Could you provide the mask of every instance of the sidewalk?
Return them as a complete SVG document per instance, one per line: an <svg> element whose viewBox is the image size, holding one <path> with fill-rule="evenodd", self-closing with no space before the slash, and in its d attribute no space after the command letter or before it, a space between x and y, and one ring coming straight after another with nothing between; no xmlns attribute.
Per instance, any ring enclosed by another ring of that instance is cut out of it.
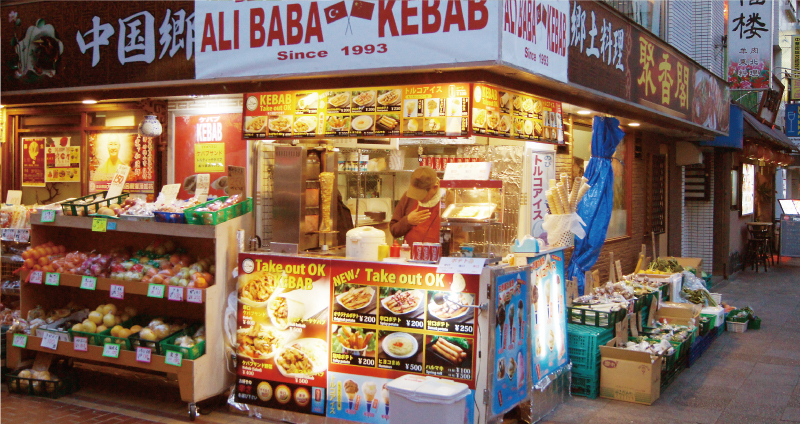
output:
<svg viewBox="0 0 800 424"><path fill-rule="evenodd" d="M743 334L723 333L700 359L690 368L683 372L654 405L646 406L609 400L574 397L545 418L544 423L565 424L590 422L594 424L617 423L761 423L800 422L800 340L800 259L784 259L782 267L772 267L768 273L745 272L726 282L718 283L713 291L722 293L724 302L739 306L750 305L763 320L761 330L750 330ZM188 423L187 405L179 399L177 383L160 376L134 373L114 368L79 364L82 389L73 395L54 400L7 394L5 388L0 396L0 415L3 424L26 424L32 422L54 424L84 422L95 424L156 423ZM248 423L267 422L252 419L230 411L223 404L210 408L214 412L197 418L196 423ZM201 411L210 410L201 404Z"/></svg>
<svg viewBox="0 0 800 424"><path fill-rule="evenodd" d="M750 305L762 319L761 329L738 334L724 332L691 368L687 369L661 394L661 398L650 406L600 399L591 400L580 397L574 397L545 418L544 423L556 424L581 423L606 424L635 423L717 423L758 424L763 423L800 422L800 351L797 347L800 342L800 260L784 258L780 267L771 267L768 273L747 271L726 282L719 283L712 291L722 293L722 301L737 306Z"/></svg>

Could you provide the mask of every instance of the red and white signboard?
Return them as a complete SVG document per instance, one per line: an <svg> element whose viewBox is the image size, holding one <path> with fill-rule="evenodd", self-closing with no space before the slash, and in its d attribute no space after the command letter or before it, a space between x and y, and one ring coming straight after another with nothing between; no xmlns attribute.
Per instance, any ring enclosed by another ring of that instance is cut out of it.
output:
<svg viewBox="0 0 800 424"><path fill-rule="evenodd" d="M324 72L494 61L498 59L499 24L502 2L488 1L358 1L342 0L337 1L285 2L250 1L246 2L199 1L195 3L195 70L197 79L283 74L306 74Z"/></svg>
<svg viewBox="0 0 800 424"><path fill-rule="evenodd" d="M531 72L544 75L563 82L567 82L568 54L570 39L570 6L568 0L548 0L542 1L503 1L502 46L502 61Z"/></svg>

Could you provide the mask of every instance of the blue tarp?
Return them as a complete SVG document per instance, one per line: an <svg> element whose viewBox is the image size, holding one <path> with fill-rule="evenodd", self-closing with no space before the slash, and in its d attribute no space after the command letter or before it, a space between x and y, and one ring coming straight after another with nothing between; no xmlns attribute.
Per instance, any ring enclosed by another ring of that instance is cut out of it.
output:
<svg viewBox="0 0 800 424"><path fill-rule="evenodd" d="M619 127L619 121L615 118L606 118L594 116L591 150L592 156L588 164L584 175L588 180L587 184L591 186L577 207L577 212L586 224L586 236L582 239L575 238L575 247L568 268L568 274L567 279L577 278L579 294L584 295L584 274L596 263L605 240L613 208L613 187L614 175L612 167L612 158L618 145L625 135Z"/></svg>

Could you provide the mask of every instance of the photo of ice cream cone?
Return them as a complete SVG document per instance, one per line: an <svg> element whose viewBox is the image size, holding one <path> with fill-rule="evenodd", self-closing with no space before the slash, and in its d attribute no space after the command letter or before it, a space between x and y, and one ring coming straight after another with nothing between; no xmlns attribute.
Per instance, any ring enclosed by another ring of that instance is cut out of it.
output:
<svg viewBox="0 0 800 424"><path fill-rule="evenodd" d="M353 405L354 399L358 391L359 387L357 383L352 380L346 380L344 386L345 392L348 398L349 404L348 409L353 410Z"/></svg>
<svg viewBox="0 0 800 424"><path fill-rule="evenodd" d="M367 406L367 413L371 412L372 404L374 398L377 392L377 385L373 382L370 381L363 383L362 391L364 394Z"/></svg>
<svg viewBox="0 0 800 424"><path fill-rule="evenodd" d="M389 404L390 406L389 397L389 392L386 386L386 384L383 384L382 389L382 396L384 401L385 407L385 414L388 415L389 413Z"/></svg>

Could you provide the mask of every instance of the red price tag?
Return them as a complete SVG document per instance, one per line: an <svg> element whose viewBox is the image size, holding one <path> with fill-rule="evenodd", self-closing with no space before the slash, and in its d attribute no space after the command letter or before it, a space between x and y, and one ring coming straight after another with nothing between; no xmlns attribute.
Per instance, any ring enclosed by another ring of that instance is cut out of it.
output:
<svg viewBox="0 0 800 424"><path fill-rule="evenodd" d="M174 286L169 286L168 293L168 300L182 302L183 298L184 292L182 287Z"/></svg>
<svg viewBox="0 0 800 424"><path fill-rule="evenodd" d="M86 352L88 351L88 338L86 337L79 337L77 336L73 338L73 347L75 351L79 351Z"/></svg>
<svg viewBox="0 0 800 424"><path fill-rule="evenodd" d="M124 286L120 285L111 284L110 287L110 297L116 299L123 299L124 297Z"/></svg>
<svg viewBox="0 0 800 424"><path fill-rule="evenodd" d="M43 271L38 270L36 271L32 271L29 275L29 282L32 284L42 284L43 280Z"/></svg>
<svg viewBox="0 0 800 424"><path fill-rule="evenodd" d="M136 352L136 361L146 363L150 363L151 361L152 350L150 348L146 347L137 347Z"/></svg>
<svg viewBox="0 0 800 424"><path fill-rule="evenodd" d="M187 288L187 302L194 303L202 303L202 298L203 294L201 289Z"/></svg>

